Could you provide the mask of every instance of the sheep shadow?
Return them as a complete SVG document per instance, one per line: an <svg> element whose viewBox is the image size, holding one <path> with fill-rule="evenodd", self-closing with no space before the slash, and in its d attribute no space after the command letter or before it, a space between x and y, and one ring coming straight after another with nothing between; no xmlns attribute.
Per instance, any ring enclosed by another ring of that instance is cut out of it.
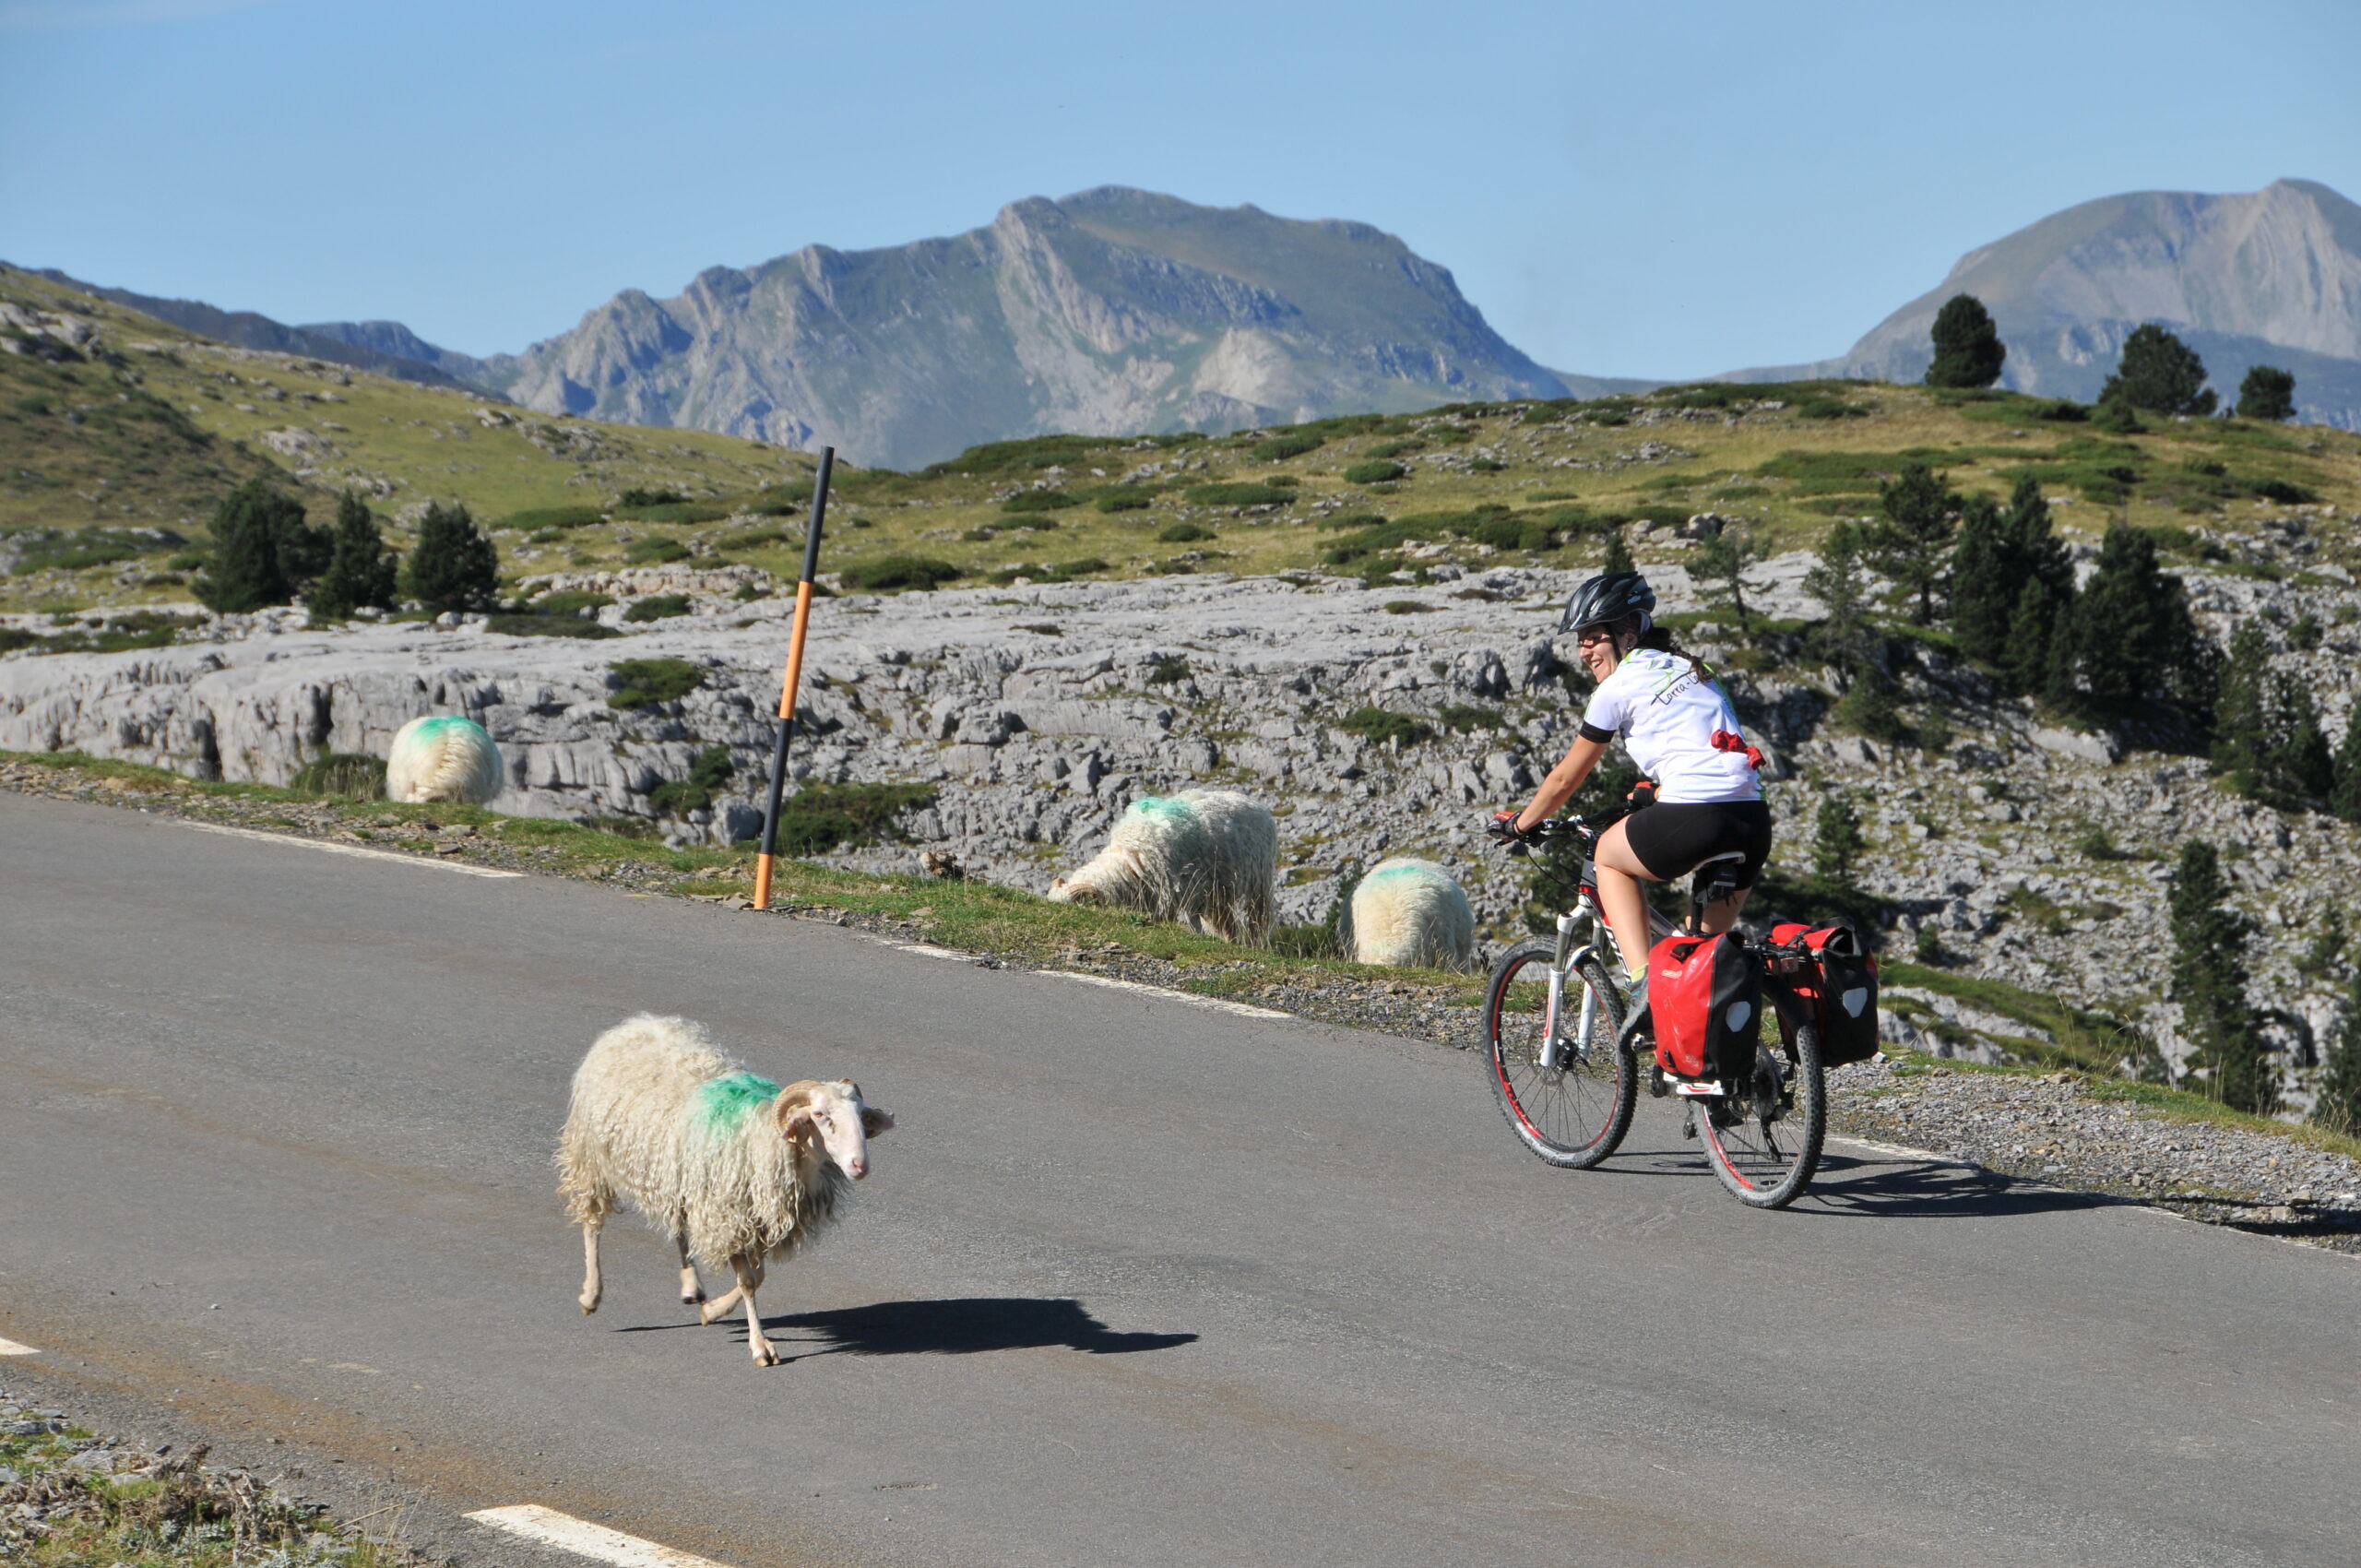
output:
<svg viewBox="0 0 2361 1568"><path fill-rule="evenodd" d="M1127 1333L1111 1330L1072 1298L958 1298L897 1301L764 1318L766 1335L794 1334L808 1347L792 1355L787 1343L780 1344L783 1362L838 1352L868 1356L927 1354L964 1355L1000 1350L1062 1347L1095 1355L1126 1354L1169 1348L1197 1341L1195 1333Z"/></svg>

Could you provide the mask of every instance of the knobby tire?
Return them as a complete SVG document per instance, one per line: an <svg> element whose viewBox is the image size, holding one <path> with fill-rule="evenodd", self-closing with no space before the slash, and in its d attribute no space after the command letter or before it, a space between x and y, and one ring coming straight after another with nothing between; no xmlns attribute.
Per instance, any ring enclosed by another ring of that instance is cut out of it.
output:
<svg viewBox="0 0 2361 1568"><path fill-rule="evenodd" d="M1494 968L1488 990L1485 1016L1485 1051L1489 1076L1503 1115L1521 1142L1540 1159L1563 1169L1588 1169L1612 1155L1628 1131L1635 1104L1638 1073L1633 1054L1616 1046L1624 1019L1623 994L1596 955L1584 959L1567 976L1560 1013L1561 1051L1572 1052L1585 989L1599 997L1599 1014L1587 1055L1578 1060L1561 1055L1559 1070L1543 1069L1539 1061L1547 971L1557 955L1554 940L1524 942L1502 956Z"/></svg>

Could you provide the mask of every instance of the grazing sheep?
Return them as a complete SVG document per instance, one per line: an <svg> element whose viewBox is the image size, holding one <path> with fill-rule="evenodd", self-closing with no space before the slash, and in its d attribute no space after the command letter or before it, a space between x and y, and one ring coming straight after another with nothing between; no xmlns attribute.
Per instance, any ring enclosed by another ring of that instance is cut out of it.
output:
<svg viewBox="0 0 2361 1568"><path fill-rule="evenodd" d="M1048 897L1053 901L1137 909L1160 919L1180 921L1243 945L1266 945L1274 918L1276 863L1276 825L1270 811L1233 791L1192 790L1173 797L1143 796L1126 807L1103 851L1072 875L1054 880Z"/></svg>
<svg viewBox="0 0 2361 1568"><path fill-rule="evenodd" d="M386 789L389 801L415 803L447 802L481 805L498 796L506 782L504 764L496 746L483 727L464 717L433 716L412 719L396 733L388 757Z"/></svg>
<svg viewBox="0 0 2361 1568"><path fill-rule="evenodd" d="M714 1323L742 1297L752 1354L757 1365L776 1365L778 1357L763 1330L754 1298L769 1265L791 1254L834 1221L849 1183L868 1172L867 1141L894 1125L891 1115L863 1104L860 1088L848 1080L802 1080L782 1087L753 1074L712 1045L701 1026L685 1019L640 1015L610 1029L594 1043L575 1075L569 1113L558 1146L559 1190L584 1235L586 1277L579 1302L585 1313L595 1313L602 1296L599 1238L607 1216L626 1203L674 1241L681 1261L681 1300L691 1306L704 1301L699 1321ZM733 1272L735 1289L708 1303L692 1258Z"/></svg>
<svg viewBox="0 0 2361 1568"><path fill-rule="evenodd" d="M1347 954L1357 962L1380 965L1466 969L1474 964L1475 920L1467 897L1456 881L1440 865L1416 859L1395 858L1383 861L1359 880L1347 907L1339 933Z"/></svg>

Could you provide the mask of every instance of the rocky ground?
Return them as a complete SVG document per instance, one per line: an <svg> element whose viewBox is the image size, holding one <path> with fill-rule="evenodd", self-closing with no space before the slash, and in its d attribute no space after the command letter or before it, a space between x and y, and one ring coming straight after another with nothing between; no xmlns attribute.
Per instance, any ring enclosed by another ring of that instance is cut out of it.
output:
<svg viewBox="0 0 2361 1568"><path fill-rule="evenodd" d="M274 1568L400 1568L415 1560L383 1527L369 1533L329 1517L324 1505L279 1490L279 1481L243 1468L208 1467L203 1445L181 1453L170 1443L150 1450L125 1439L97 1435L71 1423L65 1409L42 1407L31 1396L0 1387L0 1561L65 1565L112 1563L116 1568L249 1562Z"/></svg>

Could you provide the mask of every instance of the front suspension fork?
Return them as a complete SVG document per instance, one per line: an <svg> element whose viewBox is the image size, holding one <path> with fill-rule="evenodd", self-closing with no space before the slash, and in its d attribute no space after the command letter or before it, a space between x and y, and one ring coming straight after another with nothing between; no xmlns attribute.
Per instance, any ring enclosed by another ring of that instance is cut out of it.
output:
<svg viewBox="0 0 2361 1568"><path fill-rule="evenodd" d="M1576 921L1574 915L1563 914L1556 921L1557 946L1548 975L1548 994L1540 1061L1543 1070L1555 1071L1563 1066L1560 1027L1566 980L1593 951L1592 947L1572 948ZM1573 1044L1576 1060L1588 1056L1596 1030L1600 1004L1596 992L1587 984L1584 984Z"/></svg>

